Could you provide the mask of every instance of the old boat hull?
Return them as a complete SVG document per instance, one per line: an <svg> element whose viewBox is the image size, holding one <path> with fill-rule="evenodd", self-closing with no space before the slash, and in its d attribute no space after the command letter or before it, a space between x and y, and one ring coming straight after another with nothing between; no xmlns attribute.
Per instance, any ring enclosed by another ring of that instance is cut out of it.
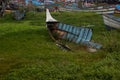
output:
<svg viewBox="0 0 120 80"><path fill-rule="evenodd" d="M115 8L108 8L96 9L88 9L90 8L86 9L80 9L78 10L72 9L60 8L60 11L74 11L87 12L94 12L98 14L105 14L110 13L114 13Z"/></svg>
<svg viewBox="0 0 120 80"><path fill-rule="evenodd" d="M78 27L67 24L61 23L52 17L48 9L47 8L46 14L46 18L47 28L51 37L55 42L59 42L61 40L65 40L71 42L77 43L78 44L82 44L82 45L96 49L99 49L103 46L97 43L91 42L92 34L92 29L83 27Z"/></svg>
<svg viewBox="0 0 120 80"><path fill-rule="evenodd" d="M103 19L104 23L108 29L120 29L120 18L113 16L114 15L105 14L104 16L103 14Z"/></svg>
<svg viewBox="0 0 120 80"><path fill-rule="evenodd" d="M105 11L101 12L95 12L98 14L113 14L115 12L113 11Z"/></svg>

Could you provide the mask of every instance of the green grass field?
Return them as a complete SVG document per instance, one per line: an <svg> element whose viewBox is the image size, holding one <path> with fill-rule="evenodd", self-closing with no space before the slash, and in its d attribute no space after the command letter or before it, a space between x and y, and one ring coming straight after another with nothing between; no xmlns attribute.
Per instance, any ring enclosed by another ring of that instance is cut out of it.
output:
<svg viewBox="0 0 120 80"><path fill-rule="evenodd" d="M93 25L91 28L93 29L93 33L92 40L103 45L102 49L99 50L95 53L90 53L83 49L76 49L72 52L68 51L64 51L57 47L53 41L51 39L46 28L45 18L45 14L44 12L42 13L29 13L25 16L24 20L18 21L14 20L11 15L6 15L2 18L0 18L0 80L120 80L120 38L119 31L107 31L103 23L102 16L94 13L72 12L64 12L60 13L56 12L55 14L53 11L52 15L54 18L64 23L69 24L76 26L81 26Z"/></svg>

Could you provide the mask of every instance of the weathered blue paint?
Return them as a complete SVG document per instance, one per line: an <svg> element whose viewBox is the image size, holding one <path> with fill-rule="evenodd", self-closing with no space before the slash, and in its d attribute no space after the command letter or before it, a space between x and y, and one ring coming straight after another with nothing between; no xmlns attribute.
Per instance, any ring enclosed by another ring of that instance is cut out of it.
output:
<svg viewBox="0 0 120 80"><path fill-rule="evenodd" d="M76 43L80 43L81 40L84 33L84 28L82 28L79 35L77 41L76 39Z"/></svg>
<svg viewBox="0 0 120 80"><path fill-rule="evenodd" d="M66 39L66 40L74 42L78 44L82 44L88 46L89 47L93 47L97 49L99 49L103 46L97 43L91 42L92 33L92 29L83 27L77 27L65 24L61 23L58 24L58 29L60 29L64 31L66 31L66 35L65 33L62 37L62 39Z"/></svg>
<svg viewBox="0 0 120 80"><path fill-rule="evenodd" d="M86 39L86 41L90 41L91 39L92 34L92 30L90 29L89 29ZM91 32L91 33L90 34L90 32Z"/></svg>
<svg viewBox="0 0 120 80"><path fill-rule="evenodd" d="M58 29L62 29L63 24L61 23L58 24Z"/></svg>

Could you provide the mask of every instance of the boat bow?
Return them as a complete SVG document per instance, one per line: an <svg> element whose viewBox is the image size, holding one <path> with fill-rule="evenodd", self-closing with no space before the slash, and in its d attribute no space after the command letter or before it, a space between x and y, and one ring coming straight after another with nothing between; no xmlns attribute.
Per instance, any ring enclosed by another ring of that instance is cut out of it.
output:
<svg viewBox="0 0 120 80"><path fill-rule="evenodd" d="M48 9L46 9L46 22L59 22L57 20L52 17Z"/></svg>

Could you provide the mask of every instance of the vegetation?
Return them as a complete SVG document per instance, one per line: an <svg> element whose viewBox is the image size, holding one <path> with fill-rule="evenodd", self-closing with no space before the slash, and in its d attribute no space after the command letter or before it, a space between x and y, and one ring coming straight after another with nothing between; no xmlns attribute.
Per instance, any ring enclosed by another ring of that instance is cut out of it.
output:
<svg viewBox="0 0 120 80"><path fill-rule="evenodd" d="M51 39L46 28L45 23L45 14L44 12L42 13L27 13L26 18L25 16L24 20L18 21L13 20L11 15L10 14L6 14L3 18L0 18L0 80L120 80L120 67L119 69L120 63L120 38L119 31L114 30L112 31L107 31L103 23L102 16L94 13L72 12L52 13L53 17L62 22L65 23L77 26L79 26L84 25L82 26L92 25L94 25L90 27L93 28L93 35L92 39L96 42L101 43L103 46L101 50L99 50L95 53L90 53L86 51L83 49L79 49L72 51L74 52L64 51L57 47L53 41Z"/></svg>

